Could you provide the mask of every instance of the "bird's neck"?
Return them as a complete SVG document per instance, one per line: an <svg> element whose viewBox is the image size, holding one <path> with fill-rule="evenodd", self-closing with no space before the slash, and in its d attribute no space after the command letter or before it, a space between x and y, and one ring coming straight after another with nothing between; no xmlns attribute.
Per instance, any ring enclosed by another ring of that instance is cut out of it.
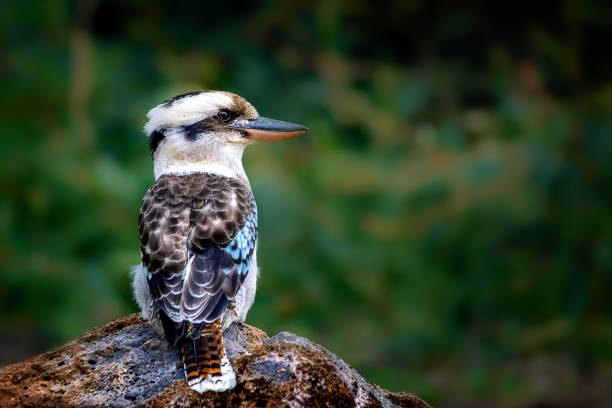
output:
<svg viewBox="0 0 612 408"><path fill-rule="evenodd" d="M154 154L154 168L155 180L164 174L177 175L182 175L202 172L215 174L227 177L238 178L248 185L249 181L242 165L242 156L244 149L244 145L234 144L229 144L221 146L193 146L188 150L177 148L171 144L166 144L162 142Z"/></svg>

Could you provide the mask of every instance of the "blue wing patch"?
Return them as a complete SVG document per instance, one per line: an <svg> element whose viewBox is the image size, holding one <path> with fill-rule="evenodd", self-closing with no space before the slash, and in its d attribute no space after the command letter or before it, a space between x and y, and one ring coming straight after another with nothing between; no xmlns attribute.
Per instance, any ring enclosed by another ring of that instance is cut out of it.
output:
<svg viewBox="0 0 612 408"><path fill-rule="evenodd" d="M223 250L231 256L242 278L247 274L250 267L252 256L254 251L257 238L257 209L254 204L254 211L248 215L245 223L242 229L236 234L234 238ZM225 268L224 272L227 276L231 272L231 268Z"/></svg>

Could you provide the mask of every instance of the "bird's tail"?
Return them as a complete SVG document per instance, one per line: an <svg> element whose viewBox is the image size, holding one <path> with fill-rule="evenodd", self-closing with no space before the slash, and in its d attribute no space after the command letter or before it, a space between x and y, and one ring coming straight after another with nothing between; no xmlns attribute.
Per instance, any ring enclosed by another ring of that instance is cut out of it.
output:
<svg viewBox="0 0 612 408"><path fill-rule="evenodd" d="M180 348L184 365L185 375L188 383L191 388L200 393L211 391L221 392L233 388L236 383L236 378L235 373L226 355L223 343L221 327L219 321L205 325L202 329L199 337L194 340L187 338Z"/></svg>

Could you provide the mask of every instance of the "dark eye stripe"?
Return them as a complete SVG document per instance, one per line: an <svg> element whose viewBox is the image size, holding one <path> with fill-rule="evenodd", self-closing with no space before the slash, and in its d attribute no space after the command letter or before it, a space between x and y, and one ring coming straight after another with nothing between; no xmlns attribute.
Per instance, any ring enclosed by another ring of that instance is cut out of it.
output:
<svg viewBox="0 0 612 408"><path fill-rule="evenodd" d="M184 133L187 140L191 141L195 141L201 133L205 133L214 131L219 125L218 121L213 117L209 117L205 119L190 125L186 125L182 127Z"/></svg>

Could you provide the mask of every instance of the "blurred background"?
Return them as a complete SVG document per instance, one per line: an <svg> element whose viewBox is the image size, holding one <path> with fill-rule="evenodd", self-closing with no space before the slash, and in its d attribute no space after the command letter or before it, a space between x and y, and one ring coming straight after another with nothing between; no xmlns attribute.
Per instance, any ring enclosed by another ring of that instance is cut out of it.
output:
<svg viewBox="0 0 612 408"><path fill-rule="evenodd" d="M151 158L142 129L148 109L173 95L196 89L227 89L250 100L262 115L309 125L309 133L288 142L251 146L243 157L259 207L261 276L257 298L247 320L271 335L286 329L322 344L359 370L365 378L391 390L413 392L439 407L605 406L612 397L612 57L612 4L601 0L517 3L402 1L391 2L341 1L245 2L59 1L11 2L0 3L0 181L0 364L7 364L55 347L93 327L138 310L131 297L128 268L140 261L137 220L141 199L153 180Z"/></svg>

